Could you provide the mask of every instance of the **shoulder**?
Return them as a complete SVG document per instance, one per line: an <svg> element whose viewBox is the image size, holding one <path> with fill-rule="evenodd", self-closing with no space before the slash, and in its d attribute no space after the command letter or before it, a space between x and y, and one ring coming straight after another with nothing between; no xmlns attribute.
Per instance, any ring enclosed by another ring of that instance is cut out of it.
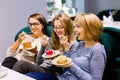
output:
<svg viewBox="0 0 120 80"><path fill-rule="evenodd" d="M94 45L91 49L92 53L91 51L92 56L96 56L101 57L99 56L103 57L102 56L106 57L106 52L104 46L100 43L98 43Z"/></svg>
<svg viewBox="0 0 120 80"><path fill-rule="evenodd" d="M105 50L104 46L100 43L96 43L92 48L92 50L101 51L105 51Z"/></svg>

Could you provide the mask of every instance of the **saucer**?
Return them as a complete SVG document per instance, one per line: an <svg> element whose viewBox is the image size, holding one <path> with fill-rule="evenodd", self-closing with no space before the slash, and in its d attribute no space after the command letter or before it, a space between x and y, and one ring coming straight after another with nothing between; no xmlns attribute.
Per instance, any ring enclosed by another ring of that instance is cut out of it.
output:
<svg viewBox="0 0 120 80"><path fill-rule="evenodd" d="M21 49L25 51L28 50L34 49L32 46L31 48Z"/></svg>
<svg viewBox="0 0 120 80"><path fill-rule="evenodd" d="M22 50L22 55L27 56L35 56L35 53L33 53L29 51L24 50L23 52Z"/></svg>
<svg viewBox="0 0 120 80"><path fill-rule="evenodd" d="M58 59L56 58L52 60L52 64L59 67L69 67L67 66L72 65L72 59L71 58L67 58L67 63L63 64L58 64L57 61L58 63Z"/></svg>
<svg viewBox="0 0 120 80"><path fill-rule="evenodd" d="M54 52L51 56L47 56L45 52L42 56L44 58L52 58L57 56L61 53L60 52L59 50L54 50Z"/></svg>

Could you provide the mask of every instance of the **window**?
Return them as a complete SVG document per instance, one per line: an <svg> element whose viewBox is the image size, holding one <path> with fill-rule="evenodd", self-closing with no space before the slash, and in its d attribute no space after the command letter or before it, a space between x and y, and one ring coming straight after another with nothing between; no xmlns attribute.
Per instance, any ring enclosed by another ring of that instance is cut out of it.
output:
<svg viewBox="0 0 120 80"><path fill-rule="evenodd" d="M55 16L56 15L60 13L65 13L71 17L77 16L75 15L78 13L84 13L84 0L47 0L48 9L47 7L48 13L48 21L51 21Z"/></svg>

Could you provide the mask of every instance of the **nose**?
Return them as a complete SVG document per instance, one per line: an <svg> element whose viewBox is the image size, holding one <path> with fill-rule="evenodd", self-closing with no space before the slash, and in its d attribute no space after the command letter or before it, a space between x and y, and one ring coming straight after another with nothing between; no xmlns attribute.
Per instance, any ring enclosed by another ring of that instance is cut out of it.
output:
<svg viewBox="0 0 120 80"><path fill-rule="evenodd" d="M59 30L61 29L56 29L57 32L61 31Z"/></svg>
<svg viewBox="0 0 120 80"><path fill-rule="evenodd" d="M35 28L35 26L33 25L29 26L32 28Z"/></svg>

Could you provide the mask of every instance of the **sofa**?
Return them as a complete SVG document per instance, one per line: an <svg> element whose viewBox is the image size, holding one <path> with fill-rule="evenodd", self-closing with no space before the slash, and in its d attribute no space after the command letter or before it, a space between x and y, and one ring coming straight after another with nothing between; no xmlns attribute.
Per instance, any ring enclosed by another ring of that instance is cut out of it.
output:
<svg viewBox="0 0 120 80"><path fill-rule="evenodd" d="M100 40L102 40L101 43L105 46L107 57L107 62L103 77L103 80L120 80L120 75L119 77L120 73L120 29L115 28L111 27L104 27L104 30L102 35L101 36Z"/></svg>
<svg viewBox="0 0 120 80"><path fill-rule="evenodd" d="M120 73L120 29L115 28L111 27L104 27L103 33L102 34L99 40L100 43L104 45L106 52L107 58L107 62L103 76L103 80L120 80L120 75L119 77ZM15 37L15 41L16 40L18 36L21 31L26 31L24 32L28 31L29 33L29 28L28 26L24 28L19 31ZM51 35L51 26L47 26L50 28L48 28L49 38ZM33 76L37 74L35 73L36 72L32 73ZM36 73L38 74L40 73Z"/></svg>

